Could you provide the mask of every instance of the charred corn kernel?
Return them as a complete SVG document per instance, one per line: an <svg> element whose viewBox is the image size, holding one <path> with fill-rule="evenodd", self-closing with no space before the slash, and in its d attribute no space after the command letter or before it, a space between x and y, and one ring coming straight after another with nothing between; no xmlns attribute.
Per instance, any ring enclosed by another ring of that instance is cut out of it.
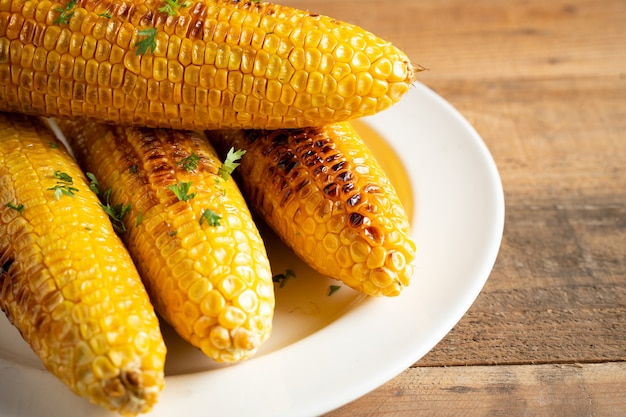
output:
<svg viewBox="0 0 626 417"><path fill-rule="evenodd" d="M173 16L158 10L165 3L161 0L79 0L74 2L39 0L5 0L0 3L0 110L51 116L77 116L114 124L195 129L235 128L279 128L317 126L373 114L394 104L407 92L419 67L412 65L406 55L391 44L356 26L327 17L284 6L250 0L207 0L181 5ZM249 75L248 85L255 85L254 91L240 91L242 75ZM153 104L168 108L165 112L153 109ZM318 92L327 98L321 101Z"/></svg>
<svg viewBox="0 0 626 417"><path fill-rule="evenodd" d="M202 135L190 132L159 129L120 127L76 121L58 120L59 124L83 169L94 174L104 191L110 188L110 205L131 206L123 220L126 230L121 235L140 272L157 311L186 340L219 362L234 362L250 357L271 333L274 302L272 276L264 245L235 181L224 179L218 172L222 164L215 151Z"/></svg>
<svg viewBox="0 0 626 417"><path fill-rule="evenodd" d="M409 221L394 187L358 134L348 121L317 128L274 130L218 130L205 132L209 139L219 150L233 146L247 151L236 174L252 209L258 211L260 215L295 253L317 271L342 281L353 288L370 295L396 296L408 285L412 275L415 246L411 238Z"/></svg>
<svg viewBox="0 0 626 417"><path fill-rule="evenodd" d="M131 259L77 165L47 126L36 118L13 114L0 113L0 307L37 354L46 368L77 394L101 406L129 415L147 412L157 400L164 385L165 347L154 310Z"/></svg>

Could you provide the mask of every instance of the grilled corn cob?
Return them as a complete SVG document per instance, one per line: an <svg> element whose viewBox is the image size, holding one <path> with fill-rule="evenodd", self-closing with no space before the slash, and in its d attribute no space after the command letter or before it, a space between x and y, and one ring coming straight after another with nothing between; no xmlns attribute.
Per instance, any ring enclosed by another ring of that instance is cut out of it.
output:
<svg viewBox="0 0 626 417"><path fill-rule="evenodd" d="M157 311L183 338L218 362L234 362L250 357L270 334L274 307L272 275L264 245L244 200L234 180L219 171L222 165L215 151L201 134L167 129L131 128L73 121L57 121L83 169L95 175L103 190L110 189L111 206L128 206L129 210L122 220L126 230L121 235L140 272Z"/></svg>
<svg viewBox="0 0 626 417"><path fill-rule="evenodd" d="M0 109L49 116L77 116L128 125L193 129L232 128L271 128L319 125L373 114L396 103L409 88L417 68L411 65L406 55L389 43L358 27L323 16L283 6L249 0L204 0L191 2L156 0L70 0L66 3L44 0L9 0L0 2Z"/></svg>
<svg viewBox="0 0 626 417"><path fill-rule="evenodd" d="M15 114L0 114L0 307L50 371L77 394L99 405L130 416L148 411L156 401L164 384L165 345L160 332L158 319L131 259L77 165L47 126L37 119Z"/></svg>
<svg viewBox="0 0 626 417"><path fill-rule="evenodd" d="M256 130L229 130L207 131L208 139L220 150L232 146L247 150L237 174L244 192L251 205L293 251L317 271L342 281L351 287L370 295L396 296L408 284L413 271L412 262L415 255L415 246L410 235L410 225L397 193L370 151L348 121L320 127L266 131Z"/></svg>

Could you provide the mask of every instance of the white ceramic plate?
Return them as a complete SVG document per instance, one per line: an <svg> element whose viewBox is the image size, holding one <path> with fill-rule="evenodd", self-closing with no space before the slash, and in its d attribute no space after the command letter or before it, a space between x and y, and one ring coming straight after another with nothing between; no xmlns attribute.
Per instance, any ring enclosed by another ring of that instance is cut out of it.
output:
<svg viewBox="0 0 626 417"><path fill-rule="evenodd" d="M375 131L395 153L386 152L381 161L391 177L406 186L403 195L412 211L411 215L418 252L415 275L411 284L399 297L387 299L368 299L344 287L329 297L329 286L337 283L314 273L294 257L273 234L262 228L275 274L291 268L297 275L282 288L276 288L277 303L273 335L253 359L235 366L216 366L182 341L165 325L164 331L168 347L166 387L159 402L149 417L187 416L224 416L278 417L317 416L343 405L373 390L415 363L441 340L467 311L482 288L495 262L502 235L504 219L504 199L497 169L481 138L455 109L428 88L418 83L399 104L362 122L361 127ZM0 314L0 417L114 416L77 397L46 371L4 316Z"/></svg>

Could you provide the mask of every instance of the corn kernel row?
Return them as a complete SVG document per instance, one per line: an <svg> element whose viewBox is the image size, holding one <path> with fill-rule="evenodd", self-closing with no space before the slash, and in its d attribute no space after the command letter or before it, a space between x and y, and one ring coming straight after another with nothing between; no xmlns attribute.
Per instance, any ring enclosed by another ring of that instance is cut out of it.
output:
<svg viewBox="0 0 626 417"><path fill-rule="evenodd" d="M408 218L393 185L351 124L344 122L317 128L274 130L226 130L206 131L208 138L220 149L235 146L246 150L246 156L237 172L243 190L251 205L293 251L318 272L342 281L351 287L370 295L397 296L408 284L413 272L413 263L416 248L411 236Z"/></svg>
<svg viewBox="0 0 626 417"><path fill-rule="evenodd" d="M411 65L406 55L391 44L358 27L323 16L269 3L223 0L202 0L180 8L174 17L158 11L163 2L155 0L111 1L81 0L77 2L67 23L55 21L65 4L42 0L5 0L0 5L0 109L50 116L83 117L119 124L197 129L232 128L274 128L316 126L373 114L391 106L407 92L417 69ZM137 44L146 38L139 32L147 28L157 28L152 51L138 55Z"/></svg>
<svg viewBox="0 0 626 417"><path fill-rule="evenodd" d="M0 307L39 357L47 369L77 394L98 405L130 415L148 411L154 405L164 385L164 365L166 349L156 315L129 254L115 233L97 198L90 190L82 172L49 128L37 119L15 114L0 113Z"/></svg>

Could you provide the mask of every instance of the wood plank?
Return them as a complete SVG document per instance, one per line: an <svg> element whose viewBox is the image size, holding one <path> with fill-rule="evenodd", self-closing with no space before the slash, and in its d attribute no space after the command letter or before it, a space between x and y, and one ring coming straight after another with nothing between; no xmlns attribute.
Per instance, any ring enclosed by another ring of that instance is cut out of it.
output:
<svg viewBox="0 0 626 417"><path fill-rule="evenodd" d="M565 79L561 80L510 80L437 83L438 91L458 108L477 129L487 144L499 168L505 193L506 205L505 229L500 253L492 274L474 306L446 338L428 355L420 361L420 365L515 363L548 363L586 358L593 361L626 359L626 104L626 79L616 83L610 79Z"/></svg>
<svg viewBox="0 0 626 417"><path fill-rule="evenodd" d="M457 416L474 417L491 416L552 416L587 417L591 416L618 417L626 415L626 362L615 363L558 365L484 366L458 367L411 368L371 393L345 406L326 414L325 417L382 416L398 417Z"/></svg>
<svg viewBox="0 0 626 417"><path fill-rule="evenodd" d="M593 202L570 200L564 201L558 206L549 201L533 200L529 196L529 203L512 205L507 208L505 230L499 256L492 273L483 290L472 307L459 323L419 364L424 366L460 364L569 362L584 359L593 361L612 360L626 360L626 263L624 252L626 245L626 206L612 198Z"/></svg>
<svg viewBox="0 0 626 417"><path fill-rule="evenodd" d="M401 47L413 61L430 69L418 78L428 83L433 79L485 79L554 78L566 76L593 76L600 74L610 77L624 76L626 65L626 27L623 23L626 12L626 3L621 0L557 0L553 1L535 0L512 0L504 2L495 2L491 0L476 0L468 3L451 0L422 2L405 0L394 1L389 7L383 8L368 5L372 0L282 0L281 3L317 12L359 25L367 29L376 28L375 33Z"/></svg>
<svg viewBox="0 0 626 417"><path fill-rule="evenodd" d="M417 363L422 366L574 362L581 359L592 361L626 360L626 139L626 24L626 3L620 0L595 1L591 0L514 0L503 2L480 0L471 3L448 0L433 2L399 1L375 14L367 14L368 0L300 0L286 2L368 27L377 27L376 33L395 42L430 70L418 76L463 114L484 139L498 166L503 183L507 208L505 229L500 255L485 288L465 317L433 351ZM420 34L408 43L409 34Z"/></svg>
<svg viewBox="0 0 626 417"><path fill-rule="evenodd" d="M485 141L497 164L507 193L507 201L515 204L518 198L525 202L528 198L587 198L592 205L597 194L614 195L619 203L626 192L626 170L623 165L626 160L626 77L622 79L608 77L603 79L584 78L552 80L448 81L433 81L430 86L459 110L474 127Z"/></svg>
<svg viewBox="0 0 626 417"><path fill-rule="evenodd" d="M456 107L482 135L500 170L507 203L506 223L500 255L486 286L470 310L446 338L413 367L374 392L326 416L486 416L513 415L626 416L626 234L626 24L626 2L619 0L508 0L504 2L443 0L434 2L399 1L370 13L374 0L286 0L293 5L359 24L403 48L414 61L430 69L417 77Z"/></svg>

